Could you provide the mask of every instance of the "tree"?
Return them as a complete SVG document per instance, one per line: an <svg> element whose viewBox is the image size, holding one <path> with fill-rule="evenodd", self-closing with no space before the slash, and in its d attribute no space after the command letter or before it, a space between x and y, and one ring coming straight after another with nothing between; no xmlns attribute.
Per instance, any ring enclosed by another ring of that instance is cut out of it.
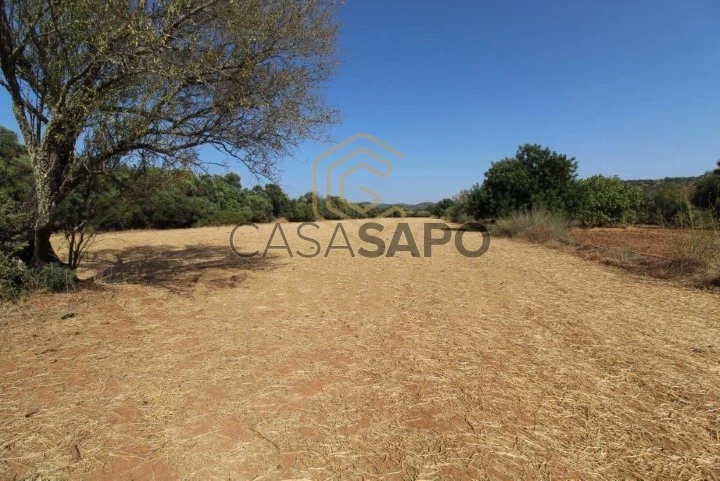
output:
<svg viewBox="0 0 720 481"><path fill-rule="evenodd" d="M617 177L607 177L600 175L596 175L579 181L579 187L581 199L581 206L579 214L580 221L587 226L599 226L623 223L632 223L636 221L643 204L643 193L636 187L626 183Z"/></svg>
<svg viewBox="0 0 720 481"><path fill-rule="evenodd" d="M431 214L436 217L440 218L444 215L446 210L450 207L456 203L452 199L448 198L444 198L433 206L431 210Z"/></svg>
<svg viewBox="0 0 720 481"><path fill-rule="evenodd" d="M672 223L677 216L687 209L688 199L689 195L687 186L684 183L665 180L658 182L650 187L646 195L646 214L648 217L645 221L657 224L661 224Z"/></svg>
<svg viewBox="0 0 720 481"><path fill-rule="evenodd" d="M0 159L9 160L16 158L24 154L25 150L24 146L19 143L17 135L15 132L3 126L0 126Z"/></svg>
<svg viewBox="0 0 720 481"><path fill-rule="evenodd" d="M483 219L491 216L489 208L489 201L486 192L481 185L476 183L471 188L467 190L467 194L465 197L464 212L478 219Z"/></svg>
<svg viewBox="0 0 720 481"><path fill-rule="evenodd" d="M701 178L694 187L690 199L691 203L696 207L703 209L711 209L716 215L720 217L720 176L708 173Z"/></svg>
<svg viewBox="0 0 720 481"><path fill-rule="evenodd" d="M32 174L29 162L26 155L25 148L18 141L16 133L4 127L0 126L0 199L5 198L21 203L26 200L31 190L30 181Z"/></svg>
<svg viewBox="0 0 720 481"><path fill-rule="evenodd" d="M209 144L261 176L272 177L276 160L306 138L320 138L324 126L336 120L336 113L325 106L319 87L333 73L336 31L335 5L329 0L204 0L198 2L183 0L128 1L123 0L0 0L0 85L8 91L33 170L33 195L29 205L34 215L29 241L35 266L57 260L49 240L57 205L91 175L101 175L119 165L173 165L198 163L196 147Z"/></svg>
<svg viewBox="0 0 720 481"><path fill-rule="evenodd" d="M290 198L282 191L281 187L276 184L267 184L264 189L264 191L268 198L272 206L272 214L275 219L285 215L290 205Z"/></svg>
<svg viewBox="0 0 720 481"><path fill-rule="evenodd" d="M577 163L574 159L538 145L525 144L519 147L514 157L494 162L486 173L482 186L483 212L474 213L477 217L506 215L513 211L526 210L541 206L551 210L574 211L577 206L577 196L575 185Z"/></svg>

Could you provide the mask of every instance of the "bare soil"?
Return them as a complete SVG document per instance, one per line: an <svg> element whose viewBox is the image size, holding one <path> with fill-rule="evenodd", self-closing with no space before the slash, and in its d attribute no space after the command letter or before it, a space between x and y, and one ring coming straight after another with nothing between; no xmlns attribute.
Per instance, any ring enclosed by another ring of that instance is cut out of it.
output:
<svg viewBox="0 0 720 481"><path fill-rule="evenodd" d="M653 226L633 226L625 228L610 228L574 229L572 233L573 242L562 246L555 246L574 253L585 259L597 261L638 274L674 281L687 286L712 290L720 294L720 256L717 251L717 233L708 230L670 229ZM702 247L701 260L696 259Z"/></svg>
<svg viewBox="0 0 720 481"><path fill-rule="evenodd" d="M573 235L581 244L599 246L618 251L631 252L637 254L669 259L673 256L673 246L691 235L689 231L680 229L671 229L652 226L634 226L625 228L611 228L573 229Z"/></svg>
<svg viewBox="0 0 720 481"><path fill-rule="evenodd" d="M303 258L274 248L267 258L240 259L228 248L230 228L129 232L102 235L94 246L84 276L96 276L99 282L77 292L57 295L35 294L18 304L0 306L0 478L5 479L598 479L720 480L720 296L621 271L556 250L507 240L493 240L488 254L476 259L464 258L449 245L436 247L430 259L401 252L392 258L351 257L346 250L332 250L328 257ZM264 224L259 231L244 231L236 240L249 251L265 244L273 226ZM294 250L312 252L312 245L298 239L291 224L281 224ZM326 249L335 223L321 223L318 231L307 230ZM361 246L357 234L358 221L344 222L354 248ZM385 220L382 236L388 243L399 219ZM422 220L410 220L417 241L422 242Z"/></svg>

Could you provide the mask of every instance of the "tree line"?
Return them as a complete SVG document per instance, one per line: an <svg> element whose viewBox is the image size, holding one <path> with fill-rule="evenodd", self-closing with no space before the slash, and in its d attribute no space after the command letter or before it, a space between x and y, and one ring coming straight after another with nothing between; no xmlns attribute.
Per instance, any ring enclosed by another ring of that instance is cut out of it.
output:
<svg viewBox="0 0 720 481"><path fill-rule="evenodd" d="M492 163L482 181L461 192L453 198L444 199L434 207L433 214L455 220L467 216L479 219L495 219L519 212L541 208L560 213L586 227L641 223L678 227L702 227L712 225L720 216L720 161L717 169L698 177L649 181L626 181L614 176L595 175L581 180L577 174L578 163L575 159L539 145L526 144L519 147L515 155Z"/></svg>
<svg viewBox="0 0 720 481"><path fill-rule="evenodd" d="M244 187L238 174L231 172L222 175L195 172L187 169L121 165L101 177L92 177L83 182L57 206L52 221L53 232L85 228L97 231L180 228L238 224L244 222L267 222L281 218L293 222L314 221L318 219L313 208L313 194L309 192L293 199L278 185L273 183ZM14 131L0 126L0 203L13 203L18 209L32 195L32 170L26 151ZM345 217L354 218L374 217L389 206L382 205L364 214L356 211L343 198L331 196L330 201ZM327 208L326 199L320 197L317 202L318 214L325 219L335 220L343 218ZM431 216L429 211L412 209L405 205L403 211L410 216ZM17 225L18 232L26 227Z"/></svg>
<svg viewBox="0 0 720 481"><path fill-rule="evenodd" d="M458 220L463 216L479 219L493 219L518 211L540 207L567 214L585 226L604 226L639 223L684 226L694 216L699 219L720 216L720 174L711 171L697 178L630 181L598 175L583 179L577 179L577 161L543 146L527 144L519 147L515 156L493 162L483 181L459 193L454 199L446 198L436 203L426 202L417 207L402 205L404 215L426 217L431 215ZM292 222L318 221L313 208L313 196L310 192L293 199L276 183L244 187L239 176L231 172L223 175L198 173L185 169L120 165L101 178L90 178L79 186L59 204L52 220L53 231L71 232L80 229L97 231L180 228L237 224L244 222L267 222L282 218ZM0 202L20 207L32 195L32 171L26 150L13 131L0 126ZM331 197L331 202L348 218L374 217L389 206L382 205L364 214L358 212L339 197ZM321 218L332 220L342 218L326 208L325 199L320 198L317 205ZM27 227L18 225L16 231Z"/></svg>
<svg viewBox="0 0 720 481"><path fill-rule="evenodd" d="M450 198L416 205L400 204L394 215L443 218L460 222L473 219L490 221L517 213L540 208L559 213L583 226L606 226L640 223L679 227L712 227L720 216L720 169L694 178L628 181L600 175L578 179L576 159L538 145L519 146L515 155L492 163L482 181ZM55 207L50 230L64 234L68 268L77 268L96 232L132 229L165 229L268 222L283 219L293 222L319 221L314 209L312 192L293 199L277 183L244 187L236 173L209 174L182 168L165 168L140 164L116 166L102 175L88 176ZM34 188L32 166L26 150L13 131L0 126L0 281L6 290L37 281L35 271L23 269L16 259L31 258L27 236L32 224L32 213L26 209ZM381 205L365 213L359 212L338 196L317 200L318 213L322 219L372 218L388 210L389 204ZM38 268L43 281L62 286L73 281L73 276L52 263ZM328 210L327 199L342 215Z"/></svg>

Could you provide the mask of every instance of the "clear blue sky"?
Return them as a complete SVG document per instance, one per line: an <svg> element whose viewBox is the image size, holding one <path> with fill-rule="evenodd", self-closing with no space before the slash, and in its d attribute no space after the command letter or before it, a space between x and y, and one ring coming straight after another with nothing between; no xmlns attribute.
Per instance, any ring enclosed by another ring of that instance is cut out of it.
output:
<svg viewBox="0 0 720 481"><path fill-rule="evenodd" d="M418 202L451 196L481 180L491 161L512 155L520 143L538 143L577 158L581 178L598 173L633 178L697 175L711 169L720 155L720 6L716 0L665 1L661 0L452 2L349 0L341 12L340 72L327 86L328 101L342 112L343 122L329 132L337 142L357 132L370 132L406 155L383 180L360 174L349 186L348 197L360 201L364 196L351 192L362 184L370 186L390 202ZM306 143L293 158L283 162L282 186L294 197L310 190L312 185L312 160L333 144ZM15 128L6 95L0 96L0 123ZM255 182L242 168L237 168L247 184ZM212 160L218 156L207 150L204 155Z"/></svg>

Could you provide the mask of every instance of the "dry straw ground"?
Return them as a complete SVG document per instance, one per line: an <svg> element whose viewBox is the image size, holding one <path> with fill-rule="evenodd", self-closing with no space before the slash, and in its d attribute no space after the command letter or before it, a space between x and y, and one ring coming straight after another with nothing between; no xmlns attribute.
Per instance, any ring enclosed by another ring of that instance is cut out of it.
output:
<svg viewBox="0 0 720 481"><path fill-rule="evenodd" d="M346 251L335 251L327 258L290 258L278 250L268 259L243 260L229 254L227 228L107 234L95 246L91 267L101 273L101 284L76 293L34 296L18 305L0 307L0 477L7 479L296 479L720 479L720 296L632 275L554 250L513 241L495 240L486 256L467 260L448 246L436 249L433 258L350 258ZM270 225L242 237L244 244L268 237ZM316 236L326 247L333 224L323 224ZM357 242L357 222L348 222L350 237ZM411 223L420 240L422 225L417 219ZM382 234L389 240L395 219Z"/></svg>

